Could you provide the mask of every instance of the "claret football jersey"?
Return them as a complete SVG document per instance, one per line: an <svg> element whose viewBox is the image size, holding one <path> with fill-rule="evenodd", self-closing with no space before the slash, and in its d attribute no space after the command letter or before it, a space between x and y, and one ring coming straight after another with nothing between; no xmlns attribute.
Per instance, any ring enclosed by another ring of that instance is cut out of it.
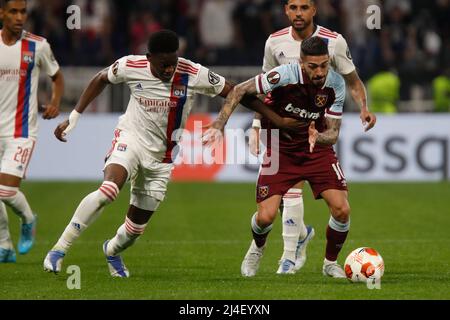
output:
<svg viewBox="0 0 450 320"><path fill-rule="evenodd" d="M267 94L265 104L283 117L297 118L305 122L305 124L315 121L317 130L322 133L326 128L326 118L341 119L343 111L343 106L345 98L345 82L342 76L330 69L325 82L322 87L315 86L301 67L299 63L293 63L280 66L273 69L268 72L254 77L258 94ZM280 147L286 149L305 148L309 148L308 139L308 126L300 128L297 132L291 134L291 139L286 139L282 134L280 137ZM273 128L272 124L267 120L263 120L263 128L269 129Z"/></svg>

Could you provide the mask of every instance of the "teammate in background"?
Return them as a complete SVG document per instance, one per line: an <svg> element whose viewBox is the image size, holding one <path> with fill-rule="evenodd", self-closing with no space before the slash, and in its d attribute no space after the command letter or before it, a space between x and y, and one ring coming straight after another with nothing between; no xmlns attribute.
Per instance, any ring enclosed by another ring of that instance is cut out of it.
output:
<svg viewBox="0 0 450 320"><path fill-rule="evenodd" d="M282 64L295 63L300 59L300 49L302 41L313 36L317 36L321 38L327 43L330 56L330 64L335 71L343 76L354 100L361 110L360 117L367 132L376 124L376 116L368 111L365 86L360 79L353 63L348 45L342 35L315 24L313 19L316 14L315 0L287 0L285 4L285 12L292 26L281 30L271 35L266 42L263 67L263 71L266 72ZM304 224L304 209L302 193L304 184L302 180L285 194L283 200L282 216L283 220L282 227L282 232L284 243L284 250L277 273L282 274L294 273L304 266L306 259L306 247L309 241L314 235L314 229ZM259 131L261 127L261 115L256 114L250 133L250 150L255 155L259 154Z"/></svg>
<svg viewBox="0 0 450 320"><path fill-rule="evenodd" d="M18 250L20 254L26 254L33 247L36 222L36 217L33 213L24 194L20 190L20 184L26 173L36 141L38 126L37 120L38 110L38 101L37 97L39 74L42 69L52 80L52 97L43 114L43 119L51 119L58 116L60 102L64 87L63 76L46 39L39 37L24 30L24 25L27 19L27 4L25 0L1 0L0 19L3 23L3 27L0 31L0 157L0 262L16 262L16 253L13 246L8 226L8 218L5 204L9 206L22 220Z"/></svg>
<svg viewBox="0 0 450 320"><path fill-rule="evenodd" d="M269 94L266 104L281 116L289 116L302 119L311 125L299 129L290 140L281 135L279 139L279 151L275 148L271 148L273 141L268 141L266 157L269 152L273 158L277 152L279 157L279 169L276 175L267 175L267 166L262 165L257 184L257 195L258 210L251 219L251 226L254 239L242 263L241 272L243 276L250 277L256 275L265 246L267 237L271 229L283 196L293 186L303 180L308 181L316 199L324 198L328 206L331 214L328 226L326 252L323 267L323 274L337 278L345 278L345 272L337 263L337 258L347 236L350 225L350 209L347 197L347 187L344 175L332 146L337 142L340 129L345 95L345 81L339 74L329 69L330 59L326 42L322 38L314 36L303 41L301 49L301 63L283 65L236 86L228 96L218 117L204 136L205 143L212 143L218 135L212 129L223 131L229 117L245 94Z"/></svg>
<svg viewBox="0 0 450 320"><path fill-rule="evenodd" d="M120 226L113 238L104 242L103 249L111 275L115 277L128 277L129 273L119 254L134 243L139 236L143 234L150 218L163 200L173 167L172 160L175 155L171 154L177 144L185 124L192 107L195 94L201 94L213 97L219 95L225 97L233 87L225 79L200 65L178 57L179 42L178 37L173 31L163 30L151 35L148 45L148 54L144 56L127 56L120 59L111 66L98 73L89 84L69 118L57 127L55 134L58 139L65 142L65 135L75 127L81 114L94 99L110 84L127 83L131 91L131 97L125 114L121 116L114 134L113 146L107 156L104 171L104 181L99 189L88 195L82 200L60 238L45 258L43 267L46 271L58 273L61 269L63 258L73 243L80 235L100 214L106 205L114 201L127 180L131 179L131 199L125 223ZM249 97L244 104L262 112L281 127L294 128L300 125L298 121L291 119L283 119L274 112L266 113L267 109L261 101L254 97Z"/></svg>

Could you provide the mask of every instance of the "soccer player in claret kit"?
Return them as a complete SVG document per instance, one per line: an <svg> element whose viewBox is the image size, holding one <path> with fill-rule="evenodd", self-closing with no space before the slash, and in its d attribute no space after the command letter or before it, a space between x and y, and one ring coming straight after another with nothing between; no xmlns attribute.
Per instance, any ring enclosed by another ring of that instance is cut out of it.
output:
<svg viewBox="0 0 450 320"><path fill-rule="evenodd" d="M350 89L350 93L361 111L360 116L366 131L371 129L376 123L376 116L369 112L366 102L366 91L363 83L359 77L354 64L346 41L342 35L319 25L314 24L314 20L317 10L315 0L286 0L284 7L285 13L290 22L291 26L273 33L266 41L262 71L267 72L276 67L290 62L295 63L300 59L300 48L302 41L313 36L320 37L327 43L330 57L330 65L334 71L342 75ZM283 198L282 215L282 230L284 249L277 272L279 274L291 274L297 272L306 263L306 247L314 235L314 229L310 226L306 226L304 222L304 209L302 193L304 182L300 181L288 191ZM264 120L256 113L250 133L249 144L253 154L259 154L259 131Z"/></svg>
<svg viewBox="0 0 450 320"><path fill-rule="evenodd" d="M26 173L36 142L38 130L38 101L37 97L38 85L40 71L44 71L52 79L52 98L42 115L44 119L51 119L58 116L61 97L63 93L63 77L58 64L53 55L49 44L45 39L24 30L24 25L27 19L27 4L25 0L1 0L0 19L4 23L0 33L0 199L0 263L11 262L16 262L16 253L13 246L8 226L8 218L5 204L9 206L22 220L18 250L19 254L27 254L33 245L37 218L33 213L25 196L20 190L20 184Z"/></svg>
<svg viewBox="0 0 450 320"><path fill-rule="evenodd" d="M213 143L218 136L214 129L223 131L229 117L243 96L247 94L267 94L266 105L283 117L289 116L304 120L308 125L300 127L297 132L290 134L290 139L280 134L278 148L274 145L278 142L269 140L265 157L270 153L271 159L279 157L279 171L274 175L267 174L269 167L262 165L257 184L256 196L258 210L251 219L253 241L242 263L241 272L244 277L255 276L266 245L266 240L276 216L282 198L291 187L300 181L308 181L316 199L324 198L328 206L331 214L327 231L326 253L323 266L323 275L335 277L346 277L343 269L337 262L337 258L347 236L350 225L350 208L347 197L347 185L344 175L332 146L337 142L340 128L345 96L345 81L341 76L329 68L330 58L326 42L319 37L312 37L303 41L301 49L302 62L280 66L236 86L228 96L218 117L203 136L207 144ZM267 125L269 131L274 127Z"/></svg>
<svg viewBox="0 0 450 320"><path fill-rule="evenodd" d="M60 273L63 259L72 244L80 235L100 214L105 206L114 201L127 180L131 180L131 194L130 205L123 225L119 227L115 236L103 243L103 251L106 257L110 273L114 277L129 277L129 272L119 254L134 243L139 236L143 234L149 220L165 197L166 189L173 168L174 148L179 140L187 119L192 107L195 94L201 94L213 97L219 95L225 97L233 87L225 79L200 65L177 56L179 45L178 35L169 30L163 30L152 34L149 40L147 56L127 56L120 59L111 66L98 73L90 83L82 95L77 105L70 115L68 120L60 124L55 131L56 137L62 141L66 141L65 137L75 126L81 114L108 84L127 83L131 91L131 97L125 114L121 117L114 133L113 145L106 158L104 169L104 181L99 189L89 194L82 200L60 238L46 256L44 262L44 270L51 272ZM277 124L287 128L298 126L298 121L278 116L274 111L264 114ZM244 104L262 112L267 110L263 103L255 97L249 97Z"/></svg>

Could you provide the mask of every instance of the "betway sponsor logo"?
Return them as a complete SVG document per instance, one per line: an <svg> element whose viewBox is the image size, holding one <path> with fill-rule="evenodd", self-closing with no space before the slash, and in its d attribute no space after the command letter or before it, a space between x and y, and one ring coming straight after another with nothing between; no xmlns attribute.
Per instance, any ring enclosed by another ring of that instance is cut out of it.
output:
<svg viewBox="0 0 450 320"><path fill-rule="evenodd" d="M164 113L169 112L170 108L175 108L177 105L177 103L169 100L147 99L149 98L139 97L137 100L140 105L144 107L145 111L149 112Z"/></svg>
<svg viewBox="0 0 450 320"><path fill-rule="evenodd" d="M299 108L294 107L292 104L290 104L285 107L285 110L288 112L294 113L294 114L299 116L302 118L310 119L315 120L319 119L320 115L320 113L308 112L307 110Z"/></svg>

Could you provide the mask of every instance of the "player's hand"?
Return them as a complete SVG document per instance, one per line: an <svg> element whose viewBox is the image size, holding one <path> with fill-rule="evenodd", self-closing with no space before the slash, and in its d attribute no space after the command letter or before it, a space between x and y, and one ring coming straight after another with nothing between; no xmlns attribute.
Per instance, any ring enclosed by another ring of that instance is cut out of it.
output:
<svg viewBox="0 0 450 320"><path fill-rule="evenodd" d="M59 114L59 107L54 106L49 104L50 105L47 105L43 108L41 110L43 113L42 118L46 120L48 120L56 118Z"/></svg>
<svg viewBox="0 0 450 320"><path fill-rule="evenodd" d="M224 133L224 124L221 123L217 121L215 121L212 123L202 127L202 129L206 129L206 130L202 135L202 144L205 146L209 147L216 143L220 143L223 139Z"/></svg>
<svg viewBox="0 0 450 320"><path fill-rule="evenodd" d="M66 120L58 125L54 132L54 134L58 140L62 141L63 142L67 142L67 140L65 138L66 134L64 132L69 125L69 120Z"/></svg>
<svg viewBox="0 0 450 320"><path fill-rule="evenodd" d="M314 121L312 121L308 129L309 137L308 142L309 140L310 149L310 153L312 153L314 149L318 136L319 132L316 130Z"/></svg>
<svg viewBox="0 0 450 320"><path fill-rule="evenodd" d="M364 127L364 131L366 132L373 128L375 125L377 120L376 115L366 110L362 110L360 114L360 118Z"/></svg>
<svg viewBox="0 0 450 320"><path fill-rule="evenodd" d="M261 151L260 148L260 128L254 127L253 126L250 130L249 135L249 146L250 152L252 155L257 156L259 155Z"/></svg>

